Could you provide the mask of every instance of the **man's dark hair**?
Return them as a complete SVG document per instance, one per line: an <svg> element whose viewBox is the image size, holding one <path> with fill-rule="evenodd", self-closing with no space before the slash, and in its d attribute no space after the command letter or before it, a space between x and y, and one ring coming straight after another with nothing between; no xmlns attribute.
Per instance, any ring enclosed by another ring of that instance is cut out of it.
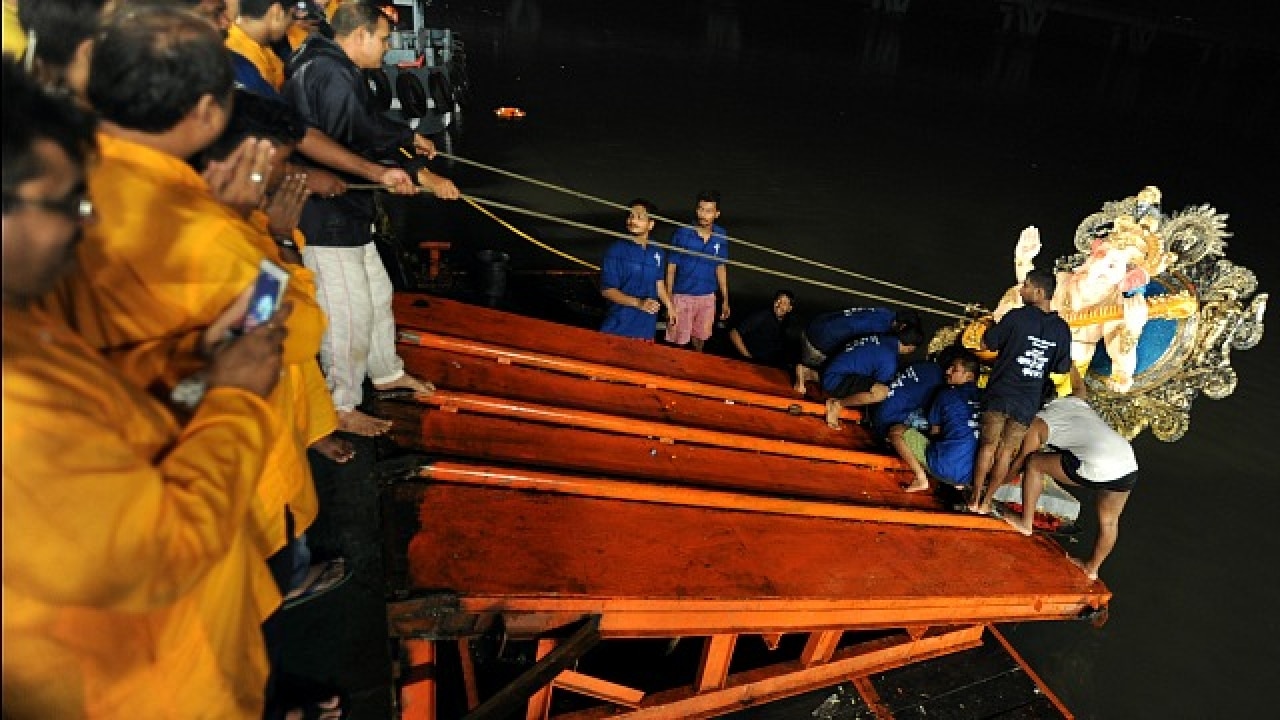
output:
<svg viewBox="0 0 1280 720"><path fill-rule="evenodd" d="M229 102L234 84L232 62L219 33L205 20L187 11L166 7L145 7L118 14L107 23L95 46L88 89L90 102L103 118L126 128L149 133L169 131L192 110L203 96L210 95L222 104Z"/></svg>
<svg viewBox="0 0 1280 720"><path fill-rule="evenodd" d="M947 364L949 365L955 362L960 362L963 368L977 376L979 370L980 364L978 359L974 353L966 348L960 347Z"/></svg>
<svg viewBox="0 0 1280 720"><path fill-rule="evenodd" d="M650 216L657 214L658 210L657 206L649 200L642 198L636 198L627 203L627 207L630 208L637 206L643 207Z"/></svg>
<svg viewBox="0 0 1280 720"><path fill-rule="evenodd" d="M1045 294L1046 298L1052 298L1056 290L1056 276L1052 272L1042 269L1033 269L1027 273L1024 280L1032 285L1032 286L1042 290Z"/></svg>
<svg viewBox="0 0 1280 720"><path fill-rule="evenodd" d="M386 19L389 25L391 20L376 3L365 0L342 2L329 20L335 37L346 37L359 28L364 28L371 32L376 28L377 21L381 18Z"/></svg>
<svg viewBox="0 0 1280 720"><path fill-rule="evenodd" d="M924 341L924 335L922 329L917 325L907 325L897 330L895 334L902 345L920 346Z"/></svg>
<svg viewBox="0 0 1280 720"><path fill-rule="evenodd" d="M911 309L901 310L895 312L892 326L896 329L913 325L917 327L922 327L922 321L919 313Z"/></svg>
<svg viewBox="0 0 1280 720"><path fill-rule="evenodd" d="M46 170L35 150L36 143L41 140L51 141L64 151L74 163L83 166L96 152L93 118L64 96L50 94L39 87L34 80L24 73L13 58L5 54L0 71L3 84L4 103L0 115L0 156L3 160L2 185L6 214L9 210L8 201L22 184L45 174Z"/></svg>
<svg viewBox="0 0 1280 720"><path fill-rule="evenodd" d="M718 209L721 201L721 193L717 190L703 190L698 193L696 200L698 202L710 202L715 204Z"/></svg>
<svg viewBox="0 0 1280 720"><path fill-rule="evenodd" d="M280 5L282 9L289 10L289 6L293 3L286 3L286 0L240 0L240 4L239 15L253 19L261 19L268 13L273 6Z"/></svg>
<svg viewBox="0 0 1280 720"><path fill-rule="evenodd" d="M233 110L227 126L222 135L203 151L199 165L215 160L224 160L248 137L270 140L275 145L296 145L302 140L307 128L303 117L293 108L283 101L236 88Z"/></svg>
<svg viewBox="0 0 1280 720"><path fill-rule="evenodd" d="M30 0L20 3L18 8L21 27L35 36L34 56L46 66L58 72L65 70L73 58L78 47L97 33L101 23L101 13L106 0Z"/></svg>

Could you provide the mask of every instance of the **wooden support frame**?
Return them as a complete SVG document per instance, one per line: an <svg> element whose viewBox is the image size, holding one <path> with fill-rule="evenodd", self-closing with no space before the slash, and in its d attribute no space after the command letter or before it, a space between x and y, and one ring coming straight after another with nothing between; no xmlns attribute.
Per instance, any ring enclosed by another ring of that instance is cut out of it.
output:
<svg viewBox="0 0 1280 720"><path fill-rule="evenodd" d="M708 637L704 646L700 665L694 687L697 692L701 693L721 689L725 686L733 653L737 640L737 634L721 634Z"/></svg>
<svg viewBox="0 0 1280 720"><path fill-rule="evenodd" d="M430 719L436 716L436 651L435 640L409 637L402 640L407 669L402 673L400 695L401 718L417 718Z"/></svg>
<svg viewBox="0 0 1280 720"><path fill-rule="evenodd" d="M797 661L785 662L729 675L722 686L701 691L694 686L649 694L638 708L621 711L614 707L598 708L555 716L555 720L600 720L617 717L638 720L671 720L712 717L836 684L848 678L881 672L911 663L979 646L984 629L982 625L942 628L916 641L904 634L860 644L840 650L827 662L805 667Z"/></svg>
<svg viewBox="0 0 1280 720"><path fill-rule="evenodd" d="M492 359L501 362L658 389L793 412L821 417L825 417L825 404L781 394L774 395L761 392L672 377L664 375L531 351L513 349L478 341L438 335L422 330L401 330L398 336L400 343L432 348ZM839 417L856 423L861 417L860 411L844 408Z"/></svg>
<svg viewBox="0 0 1280 720"><path fill-rule="evenodd" d="M503 720L542 689L548 688L547 702L549 707L549 688L551 681L601 640L599 629L601 616L594 615L584 619L571 636L551 649L532 666L508 685L466 716L466 720ZM402 714L402 720L432 720L432 716L410 716Z"/></svg>

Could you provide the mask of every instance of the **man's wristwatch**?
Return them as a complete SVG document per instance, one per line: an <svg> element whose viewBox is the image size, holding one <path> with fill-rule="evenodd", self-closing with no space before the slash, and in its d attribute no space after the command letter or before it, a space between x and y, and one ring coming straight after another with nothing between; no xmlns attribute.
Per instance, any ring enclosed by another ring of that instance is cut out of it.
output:
<svg viewBox="0 0 1280 720"><path fill-rule="evenodd" d="M207 380L204 372L199 372L181 380L175 385L170 394L170 398L173 403L190 411L194 411L201 401L207 389Z"/></svg>

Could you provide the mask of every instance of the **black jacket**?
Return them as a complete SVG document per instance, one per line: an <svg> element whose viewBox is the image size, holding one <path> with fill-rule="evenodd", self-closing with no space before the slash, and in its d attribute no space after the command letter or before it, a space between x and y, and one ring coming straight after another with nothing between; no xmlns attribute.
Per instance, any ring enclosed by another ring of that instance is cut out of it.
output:
<svg viewBox="0 0 1280 720"><path fill-rule="evenodd" d="M413 130L374 109L372 94L363 73L335 42L314 33L300 48L288 66L288 76L281 94L308 122L348 149L368 159L385 165L402 167L412 176L425 165L425 158L415 155L413 149ZM300 225L309 245L360 247L371 241L370 224L374 216L373 194L368 191L352 191L332 199L312 197L306 203ZM364 178L340 174L347 182L367 182Z"/></svg>

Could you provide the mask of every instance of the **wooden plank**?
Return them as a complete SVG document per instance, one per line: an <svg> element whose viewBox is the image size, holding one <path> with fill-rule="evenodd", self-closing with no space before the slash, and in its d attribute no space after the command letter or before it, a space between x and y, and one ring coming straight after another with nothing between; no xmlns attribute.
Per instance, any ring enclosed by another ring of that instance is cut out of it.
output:
<svg viewBox="0 0 1280 720"><path fill-rule="evenodd" d="M1063 619L1105 604L1111 596L1102 583L1089 581L1050 539L1010 533L982 533L980 542L970 530L749 513L444 484L423 484L415 489L421 526L408 548L409 589L450 588L468 612L607 612L614 614L600 624L620 636L632 630L652 634L668 623L672 634L756 633L848 627L882 627L1014 619Z"/></svg>
<svg viewBox="0 0 1280 720"><path fill-rule="evenodd" d="M589 618L566 639L558 644L531 667L469 714L465 716L466 720L504 720L530 699L538 691L546 686L562 671L570 666L600 640L598 615Z"/></svg>
<svg viewBox="0 0 1280 720"><path fill-rule="evenodd" d="M479 697L474 664L471 652L470 638L462 637L457 640L462 676L467 707L469 711L479 706Z"/></svg>
<svg viewBox="0 0 1280 720"><path fill-rule="evenodd" d="M799 662L802 666L807 667L828 662L834 654L843 632L839 630L825 630L811 633L801 654Z"/></svg>
<svg viewBox="0 0 1280 720"><path fill-rule="evenodd" d="M647 483L618 481L602 478L533 471L521 468L502 468L467 463L435 462L421 467L420 477L437 481L479 486L547 492L586 497L719 509L725 509L815 518L825 518L936 527L962 528L992 532L1017 532L1009 524L998 518L955 512L929 512L776 497Z"/></svg>
<svg viewBox="0 0 1280 720"><path fill-rule="evenodd" d="M509 347L535 351L680 379L705 382L710 378L725 386L757 392L790 394L790 380L783 370L701 354L680 348L645 343L581 328L572 327L432 296L397 293L393 301L393 310L398 326L484 342L499 338Z"/></svg>
<svg viewBox="0 0 1280 720"><path fill-rule="evenodd" d="M852 677L851 683L857 691L863 701L877 720L893 720L894 716L890 709L881 699L871 680L865 676Z"/></svg>
<svg viewBox="0 0 1280 720"><path fill-rule="evenodd" d="M733 634L710 635L706 640L694 686L695 692L702 693L723 688L727 680L729 669L737 639L737 635Z"/></svg>
<svg viewBox="0 0 1280 720"><path fill-rule="evenodd" d="M797 398L790 388L771 388L767 393L729 386L720 382L721 378L713 375L695 379L673 377L659 373L599 363L532 350L520 349L485 341L460 338L423 331L403 330L399 334L400 347L428 347L488 359L501 363L525 366L619 383L671 390L685 394L812 415L825 415L825 405L821 402ZM843 408L839 417L853 421L861 417L858 410Z"/></svg>
<svg viewBox="0 0 1280 720"><path fill-rule="evenodd" d="M537 422L632 436L655 437L672 442L748 450L768 454L808 458L884 470L902 470L905 466L900 458L879 453L803 444L621 417L615 415L562 408L491 397L438 390L429 396L418 397L419 402L454 411L523 419Z"/></svg>
<svg viewBox="0 0 1280 720"><path fill-rule="evenodd" d="M865 428L849 422L840 430L831 430L821 418L813 416L796 416L780 410L731 403L653 388L591 380L586 378L496 362L470 355L417 346L401 345L400 352L407 370L420 377L429 378L437 388L568 408L608 413L626 417L822 446L864 450L877 449L878 443Z"/></svg>
<svg viewBox="0 0 1280 720"><path fill-rule="evenodd" d="M551 705L551 698L554 685L549 683L533 693L528 702L526 709L526 720L545 720L549 717ZM553 638L539 638L536 643L535 654L535 662L540 661L544 658L555 648L557 641Z"/></svg>
<svg viewBox="0 0 1280 720"><path fill-rule="evenodd" d="M879 472L872 469L800 458L766 455L740 450L694 446L672 446L650 438L620 436L500 418L423 411L423 407L382 402L378 411L397 420L392 434L397 444L437 455L520 464L544 468L597 473L676 484L786 496L835 499L846 502L902 508L941 509L939 499L927 493L903 493L901 484L910 480L906 472Z"/></svg>
<svg viewBox="0 0 1280 720"><path fill-rule="evenodd" d="M407 668L400 692L401 720L435 720L437 707L436 668L436 650L434 641L417 638L403 638L402 642Z"/></svg>
<svg viewBox="0 0 1280 720"><path fill-rule="evenodd" d="M643 700L645 695L643 691L628 687L590 676L571 670L564 670L554 681L555 687L560 688L599 699L626 707L638 707Z"/></svg>

